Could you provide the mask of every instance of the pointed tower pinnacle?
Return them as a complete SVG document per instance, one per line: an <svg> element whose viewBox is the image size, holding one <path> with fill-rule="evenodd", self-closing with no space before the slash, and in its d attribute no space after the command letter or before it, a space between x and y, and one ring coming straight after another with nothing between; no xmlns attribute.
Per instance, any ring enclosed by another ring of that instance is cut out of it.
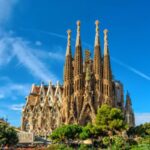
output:
<svg viewBox="0 0 150 150"><path fill-rule="evenodd" d="M104 31L104 56L109 55L108 46L108 30L106 28Z"/></svg>
<svg viewBox="0 0 150 150"><path fill-rule="evenodd" d="M66 55L65 63L64 68L64 77L63 92L63 98L64 104L63 108L64 112L62 115L63 119L64 117L65 122L67 122L69 117L69 113L71 108L71 97L73 90L73 70L72 61L71 46L71 30L68 30L67 32L68 36L67 40ZM57 83L57 86L56 86L58 90L59 85L60 86L58 82Z"/></svg>
<svg viewBox="0 0 150 150"><path fill-rule="evenodd" d="M80 33L80 23L81 25L80 21L77 21L77 28L76 43L76 49L75 47L76 51L75 49L74 64L74 76L77 76L82 74L83 72L83 66L81 65L83 65L82 50L81 44Z"/></svg>
<svg viewBox="0 0 150 150"><path fill-rule="evenodd" d="M71 30L67 30L68 38L66 39L68 39L67 43L66 56L71 55Z"/></svg>
<svg viewBox="0 0 150 150"><path fill-rule="evenodd" d="M65 65L64 68L64 81L67 81L71 79L73 71L72 68L72 61L71 46L71 30L67 30L68 37L67 40L66 55Z"/></svg>
<svg viewBox="0 0 150 150"><path fill-rule="evenodd" d="M99 46L100 45L99 36L99 21L97 19L95 22L96 27L96 31L95 42L95 46Z"/></svg>
<svg viewBox="0 0 150 150"><path fill-rule="evenodd" d="M79 21L77 21L77 32L76 43L76 47L81 45L80 36L80 26L81 22Z"/></svg>
<svg viewBox="0 0 150 150"><path fill-rule="evenodd" d="M133 112L131 99L129 93L130 92L127 92L126 99L125 112L125 119L126 123L130 126L128 127L134 127L135 125L135 121L134 112Z"/></svg>
<svg viewBox="0 0 150 150"><path fill-rule="evenodd" d="M111 81L112 80L112 76L111 67L109 54L108 41L108 31L106 28L104 31L104 59L103 74L103 78L108 80Z"/></svg>
<svg viewBox="0 0 150 150"><path fill-rule="evenodd" d="M82 105L83 88L84 84L83 75L83 64L82 49L80 35L80 23L81 25L80 21L77 21L77 28L76 43L75 48L74 63L74 95L78 111L77 109L77 115L78 117L81 111Z"/></svg>
<svg viewBox="0 0 150 150"><path fill-rule="evenodd" d="M95 39L94 48L94 53L93 66L93 70L95 78L95 89L97 97L100 97L99 96L102 91L102 66L101 51L100 43L99 30L99 21L97 20L95 21L96 29ZM96 98L98 99L100 98Z"/></svg>
<svg viewBox="0 0 150 150"><path fill-rule="evenodd" d="M112 90L113 90L112 81L112 76L111 67L109 54L108 47L108 31L106 28L104 31L104 53L103 68L103 94L105 102L106 103L112 106L114 106L114 96Z"/></svg>
<svg viewBox="0 0 150 150"><path fill-rule="evenodd" d="M132 104L129 92L127 90L126 99L126 105L127 107L132 105Z"/></svg>

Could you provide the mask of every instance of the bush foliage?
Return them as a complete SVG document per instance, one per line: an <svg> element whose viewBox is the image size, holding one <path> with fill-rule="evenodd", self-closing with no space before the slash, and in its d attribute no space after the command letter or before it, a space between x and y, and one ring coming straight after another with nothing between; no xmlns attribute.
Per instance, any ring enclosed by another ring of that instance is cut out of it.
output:
<svg viewBox="0 0 150 150"><path fill-rule="evenodd" d="M59 147L59 149L63 149L63 147L62 143L67 145L66 149L72 148L74 147L69 147L72 145L76 143L76 148L83 150L94 149L100 148L101 149L105 148L115 150L120 150L118 149L127 150L131 149L134 150L145 150L150 149L150 123L146 123L142 125L135 127L129 128L128 130L128 126L124 123L124 119L123 114L121 110L116 108L113 108L107 105L102 105L98 110L95 121L95 123L89 123L85 126L73 125L64 125L54 130L50 136L48 137L55 143L61 143L62 148ZM92 142L91 145L80 144L87 139L91 139ZM123 137L122 134L123 132L127 133L127 137Z"/></svg>
<svg viewBox="0 0 150 150"><path fill-rule="evenodd" d="M4 123L0 123L0 146L7 146L5 145L9 146L13 146L17 144L18 142L18 137L16 132L14 128L9 126L8 124Z"/></svg>

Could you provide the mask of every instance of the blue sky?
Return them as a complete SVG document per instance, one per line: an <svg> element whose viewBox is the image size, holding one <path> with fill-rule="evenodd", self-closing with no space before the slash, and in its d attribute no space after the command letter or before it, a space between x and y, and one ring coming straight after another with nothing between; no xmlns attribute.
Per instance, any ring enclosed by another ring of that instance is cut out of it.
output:
<svg viewBox="0 0 150 150"><path fill-rule="evenodd" d="M43 80L47 84L49 80L52 80L55 84L58 79L62 84L62 79L64 59L66 48L66 33L67 29L72 29L72 39L75 39L76 35L76 21L81 19L81 36L83 49L89 48L92 53L93 51L94 39L95 35L95 20L98 19L100 23L101 47L103 51L103 31L106 27L109 31L109 46L111 57L112 68L115 79L121 80L124 85L124 91L129 91L131 96L136 117L136 125L150 120L150 60L149 62L150 54L150 11L149 7L150 3L148 0L113 0L63 0L31 0L0 0L0 117L7 117L10 123L16 126L20 126L21 114L21 108L25 103L25 96L29 93L32 83L40 84ZM74 40L72 40L72 50L74 54Z"/></svg>

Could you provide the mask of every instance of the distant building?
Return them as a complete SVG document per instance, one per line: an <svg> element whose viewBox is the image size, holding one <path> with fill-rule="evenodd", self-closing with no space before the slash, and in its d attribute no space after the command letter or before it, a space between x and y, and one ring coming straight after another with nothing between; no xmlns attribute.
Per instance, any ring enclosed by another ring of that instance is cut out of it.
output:
<svg viewBox="0 0 150 150"><path fill-rule="evenodd" d="M73 123L83 125L87 124L89 122L93 122L95 118L97 110L102 104L107 104L113 107L119 108L124 112L125 120L130 126L134 126L134 114L132 109L131 100L128 93L127 97L126 106L124 106L124 95L123 86L121 82L113 79L111 67L109 50L108 41L108 30L104 29L104 55L102 56L101 52L101 48L99 30L99 23L100 22L96 21L96 32L94 46L94 57L95 58L91 59L89 50L85 50L85 57L83 61L82 50L80 31L80 23L78 20L77 25L77 33L74 59L71 52L71 32L72 31L68 30L68 38L66 52L66 57L64 67L64 81L63 85L59 85L59 81L56 86L50 82L48 86L43 84L39 85L33 84L30 94L27 96L27 100L22 112L22 130L32 132L36 135L44 136L50 133L54 129L62 124L71 124Z"/></svg>

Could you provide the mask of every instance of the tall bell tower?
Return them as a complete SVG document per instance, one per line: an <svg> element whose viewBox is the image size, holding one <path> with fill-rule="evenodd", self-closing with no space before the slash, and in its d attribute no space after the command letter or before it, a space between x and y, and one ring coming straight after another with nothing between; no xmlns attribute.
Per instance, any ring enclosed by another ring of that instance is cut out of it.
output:
<svg viewBox="0 0 150 150"><path fill-rule="evenodd" d="M110 58L108 44L108 31L106 28L104 31L104 54L103 69L103 93L104 103L108 104L112 106L114 106L113 94L112 89L112 74L110 62Z"/></svg>
<svg viewBox="0 0 150 150"><path fill-rule="evenodd" d="M96 106L97 105L98 107L100 103L101 104L100 98L102 95L102 66L101 51L100 41L99 30L99 22L97 19L95 23L96 27L95 43L94 46L94 55L93 66L93 70L95 82L95 99L97 102Z"/></svg>
<svg viewBox="0 0 150 150"><path fill-rule="evenodd" d="M77 109L76 107L77 113L77 118L78 118L82 107L83 99L83 89L84 85L83 76L83 62L82 49L80 35L80 23L81 25L80 21L77 21L77 31L76 42L75 49L74 64L74 102L76 103Z"/></svg>
<svg viewBox="0 0 150 150"><path fill-rule="evenodd" d="M67 31L68 35L68 38L66 52L66 57L64 69L64 90L63 94L64 100L63 98L64 102L64 113L65 111L64 115L66 116L63 117L66 123L68 122L69 114L70 116L71 100L71 96L73 92L73 70L72 61L71 46L71 30L69 30Z"/></svg>

